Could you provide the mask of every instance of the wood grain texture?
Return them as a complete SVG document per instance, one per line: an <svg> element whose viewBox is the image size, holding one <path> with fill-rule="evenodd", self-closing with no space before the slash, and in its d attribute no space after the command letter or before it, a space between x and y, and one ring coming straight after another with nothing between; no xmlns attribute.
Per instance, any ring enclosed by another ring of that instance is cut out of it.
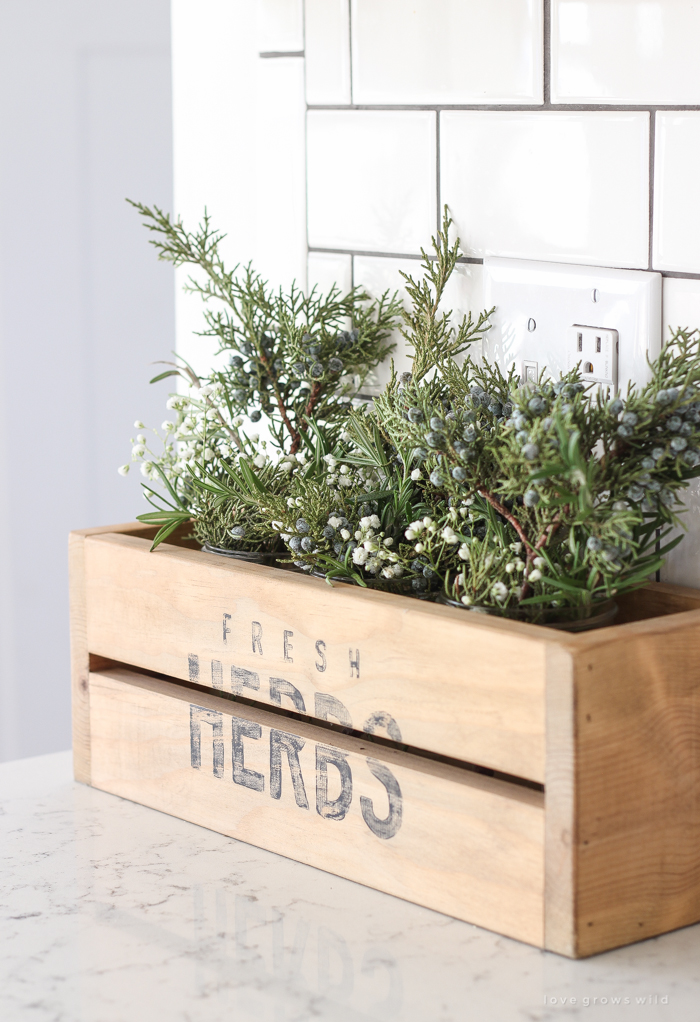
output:
<svg viewBox="0 0 700 1022"><path fill-rule="evenodd" d="M425 759L279 717L261 709L118 669L90 675L90 711L93 739L92 784L102 789L403 898L540 946L543 939L544 814L542 793ZM327 790L319 763L327 754L346 763L345 808L343 818L323 815L330 801L335 815L341 791L340 772L331 762L327 767ZM270 749L297 743L300 780L294 789L290 764L283 753L277 775ZM251 732L243 741L244 761L238 760L239 780L234 784L233 727ZM394 820L394 833L381 836L366 821L369 806L375 821Z"/></svg>
<svg viewBox="0 0 700 1022"><path fill-rule="evenodd" d="M626 594L618 599L619 611L615 623L616 625L679 613L691 610L700 610L700 590L689 588L668 583L653 583L647 587Z"/></svg>
<svg viewBox="0 0 700 1022"><path fill-rule="evenodd" d="M573 635L343 586L165 544L154 555L134 524L76 533L71 540L73 673L76 776L111 791L386 891L572 957L584 956L700 921L700 591L656 583L622 599L619 624ZM213 776L211 724L201 724L209 760L193 770L182 736L191 700L232 724L233 717L261 726L261 739L246 741L246 767L266 778L263 792L232 782L232 734L221 739L224 773ZM377 733L400 742L546 784L544 797L525 788L280 717L215 695L216 689ZM344 820L324 819L315 806L316 745L346 754L355 786L352 806ZM412 822L387 841L368 830L359 801L386 791L368 768L368 757L396 772ZM280 730L304 743L299 756L310 808L301 810L292 796L290 773L280 799L270 799L270 730ZM211 694L134 674L97 668L102 657L210 687ZM88 684L88 652L94 667Z"/></svg>
<svg viewBox="0 0 700 1022"><path fill-rule="evenodd" d="M574 954L584 956L700 921L700 614L692 611L589 634L577 647L574 666L575 704L575 941Z"/></svg>
<svg viewBox="0 0 700 1022"><path fill-rule="evenodd" d="M299 574L164 545L151 555L148 543L135 537L104 534L86 540L89 648L93 653L172 677L231 691L251 671L258 687L237 689L250 698L315 715L318 696L341 700L348 719L330 718L363 731L373 714L378 734L395 737L380 723L390 717L397 723L403 743L540 782L544 780L544 700L546 647L559 639L552 631L344 585L334 587ZM189 656L196 657L197 677L190 675ZM352 666L359 650L359 670Z"/></svg>
<svg viewBox="0 0 700 1022"><path fill-rule="evenodd" d="M576 954L575 926L576 830L575 768L576 762L574 660L572 649L564 644L548 648L547 680L546 753L547 759L545 789L545 948L572 957Z"/></svg>
<svg viewBox="0 0 700 1022"><path fill-rule="evenodd" d="M122 533L143 534L151 531L137 522L72 531L69 535L69 577L71 668L72 739L74 774L76 780L89 784L91 779L91 751L89 717L89 653L87 637L85 575L85 541L87 537L107 533Z"/></svg>

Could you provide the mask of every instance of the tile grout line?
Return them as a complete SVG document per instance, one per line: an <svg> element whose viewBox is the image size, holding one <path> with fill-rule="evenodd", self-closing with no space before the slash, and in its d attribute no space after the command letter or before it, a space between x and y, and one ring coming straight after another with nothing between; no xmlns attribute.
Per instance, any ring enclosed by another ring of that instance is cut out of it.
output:
<svg viewBox="0 0 700 1022"><path fill-rule="evenodd" d="M654 270L654 272L659 272L663 277L671 279L700 279L700 272L696 273L683 271L659 270Z"/></svg>
<svg viewBox="0 0 700 1022"><path fill-rule="evenodd" d="M441 228L441 161L440 128L440 122L441 116L439 112L436 112L436 199L437 233Z"/></svg>
<svg viewBox="0 0 700 1022"><path fill-rule="evenodd" d="M374 257L399 260L407 259L420 261L423 258L421 254L413 253L379 252L372 250L360 250L340 249L314 246L310 248L310 252L326 254L348 255L353 257ZM461 263L477 264L481 265L483 262L483 258L460 256L457 261Z"/></svg>
<svg viewBox="0 0 700 1022"><path fill-rule="evenodd" d="M591 112L636 113L700 111L700 104L628 104L612 103L608 104L580 103L533 104L529 103L516 104L512 103L434 104L361 104L309 104L309 110L334 111L373 111L408 112L414 111L501 112Z"/></svg>
<svg viewBox="0 0 700 1022"><path fill-rule="evenodd" d="M308 170L308 117L309 107L307 99L307 76L306 62L304 58L304 97L305 105L304 128L304 182L305 216L306 266L306 293L309 293L309 259L310 248L309 239L309 193ZM302 28L304 51L305 55L306 43L306 4L302 1Z"/></svg>
<svg viewBox="0 0 700 1022"><path fill-rule="evenodd" d="M545 107L550 108L551 102L551 0L543 0L543 103Z"/></svg>
<svg viewBox="0 0 700 1022"><path fill-rule="evenodd" d="M349 62L350 105L354 106L354 93L353 70L353 58L352 35L352 0L347 0L348 8L348 40Z"/></svg>
<svg viewBox="0 0 700 1022"><path fill-rule="evenodd" d="M360 250L314 246L310 246L309 251L315 253L341 255L347 255L353 257L364 257L384 259L392 259L421 260L422 256L417 253L402 253L372 250ZM700 280L700 272L691 272L667 270L652 268L651 271L646 267L627 267L618 265L591 263L571 263L567 261L564 265L572 265L605 269L616 269L629 270L634 272L655 272L660 274L663 278ZM479 257L460 256L456 262L465 264L482 265L485 259ZM537 259L534 261L557 262L552 260L542 260ZM512 258L525 259L529 258L520 256Z"/></svg>
<svg viewBox="0 0 700 1022"><path fill-rule="evenodd" d="M649 232L648 243L649 247L648 256L648 265L649 271L653 269L654 218L654 199L655 177L655 130L656 126L655 113L650 112L649 117L649 164L648 171L649 203L648 216Z"/></svg>
<svg viewBox="0 0 700 1022"><path fill-rule="evenodd" d="M296 58L303 58L305 55L305 50L299 51L263 51L258 53L258 58L263 59Z"/></svg>

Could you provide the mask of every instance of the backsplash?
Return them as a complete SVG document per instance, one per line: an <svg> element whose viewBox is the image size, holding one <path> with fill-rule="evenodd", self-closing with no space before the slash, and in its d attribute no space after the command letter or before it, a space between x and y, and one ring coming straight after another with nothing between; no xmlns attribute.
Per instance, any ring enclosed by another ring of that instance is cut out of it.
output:
<svg viewBox="0 0 700 1022"><path fill-rule="evenodd" d="M694 50L700 31L700 4L693 0L374 0L213 0L173 0L176 210L192 221L206 203L230 237L231 258L250 258L273 280L364 285L374 292L399 286L398 268L416 272L419 250L436 230L441 204L448 203L465 255L449 299L454 310L482 305L480 262L487 254L661 271L664 275L664 328L700 324L700 75ZM690 534L662 572L665 579L700 586L700 488L696 485L686 518ZM178 349L192 353L192 307L181 297L178 309Z"/></svg>

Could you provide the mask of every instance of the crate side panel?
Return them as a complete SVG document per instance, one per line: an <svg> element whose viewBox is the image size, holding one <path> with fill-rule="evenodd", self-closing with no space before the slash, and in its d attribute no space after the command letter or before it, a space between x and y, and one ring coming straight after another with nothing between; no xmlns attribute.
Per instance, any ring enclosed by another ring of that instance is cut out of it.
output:
<svg viewBox="0 0 700 1022"><path fill-rule="evenodd" d="M700 590L667 583L651 583L645 587L626 594L618 598L619 611L614 623L621 624L700 609Z"/></svg>
<svg viewBox="0 0 700 1022"><path fill-rule="evenodd" d="M578 654L576 665L576 926L577 954L583 956L700 921L700 613L650 621L645 630L635 630L626 641L595 640Z"/></svg>
<svg viewBox="0 0 700 1022"><path fill-rule="evenodd" d="M71 689L73 766L75 779L84 783L90 783L91 772L90 765L89 679L89 660L87 638L84 549L85 535L75 532L69 535L70 638L71 652Z"/></svg>
<svg viewBox="0 0 700 1022"><path fill-rule="evenodd" d="M91 674L91 714L93 733L93 784L102 789L366 885L534 944L543 943L543 808L541 794L442 765L422 768L420 758L391 750L379 754L368 744L348 736L330 746L327 731L291 722L280 732L279 717L206 694L201 703L191 703L192 693L173 684L151 680L144 684L128 671ZM235 741L243 747L235 753L239 781L233 781Z"/></svg>
<svg viewBox="0 0 700 1022"><path fill-rule="evenodd" d="M130 537L107 536L86 541L89 651L129 664L321 717L361 730L372 730L408 744L540 782L544 781L544 684L546 643L538 630L392 596L341 585L332 588L320 581L277 569L226 561L213 555L165 547L150 555L146 542Z"/></svg>
<svg viewBox="0 0 700 1022"><path fill-rule="evenodd" d="M87 636L87 625L85 543L88 537L104 533L144 532L145 528L138 521L72 531L69 535L68 549L70 622L71 679L72 744L74 777L80 782L89 783L91 774L90 755L89 687L89 654Z"/></svg>
<svg viewBox="0 0 700 1022"><path fill-rule="evenodd" d="M575 716L574 659L570 649L560 646L551 646L548 653L547 702L547 759L545 789L545 947L573 958L576 953L575 924L575 891L574 887L576 832L575 771L575 743L574 738Z"/></svg>

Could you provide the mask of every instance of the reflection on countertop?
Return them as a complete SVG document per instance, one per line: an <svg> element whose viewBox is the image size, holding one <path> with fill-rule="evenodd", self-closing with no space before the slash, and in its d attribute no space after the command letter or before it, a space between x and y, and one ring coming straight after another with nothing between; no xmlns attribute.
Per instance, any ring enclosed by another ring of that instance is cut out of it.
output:
<svg viewBox="0 0 700 1022"><path fill-rule="evenodd" d="M580 962L566 960L73 782L69 752L0 765L0 843L3 871L0 911L3 953L0 974L0 1018L5 1022L201 1022L283 1022L372 1020L418 1022L503 1022L583 1018L695 1019L700 1007L700 925Z"/></svg>

